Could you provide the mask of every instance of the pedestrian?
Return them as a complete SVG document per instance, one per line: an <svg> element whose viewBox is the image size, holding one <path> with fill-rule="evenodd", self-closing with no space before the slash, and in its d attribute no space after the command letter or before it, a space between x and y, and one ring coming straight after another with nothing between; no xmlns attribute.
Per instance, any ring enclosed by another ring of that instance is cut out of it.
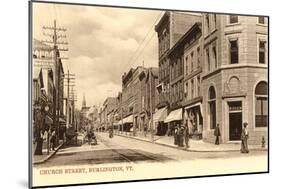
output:
<svg viewBox="0 0 281 189"><path fill-rule="evenodd" d="M246 123L243 124L244 126L242 130L241 137L241 153L249 153L248 144L249 133L247 127L248 123L244 122Z"/></svg>
<svg viewBox="0 0 281 189"><path fill-rule="evenodd" d="M37 136L36 137L36 146L35 150L34 155L43 155L42 151L43 141L44 134L43 130L39 129L37 130L39 131Z"/></svg>
<svg viewBox="0 0 281 189"><path fill-rule="evenodd" d="M179 128L177 124L176 127L174 129L174 144L177 145L178 145L178 130Z"/></svg>
<svg viewBox="0 0 281 189"><path fill-rule="evenodd" d="M51 129L50 144L52 146L50 146L53 151L55 150L56 135L55 129Z"/></svg>
<svg viewBox="0 0 281 189"><path fill-rule="evenodd" d="M188 121L186 121L185 129L184 133L184 137L186 149L188 149L190 147L189 144L189 132Z"/></svg>
<svg viewBox="0 0 281 189"><path fill-rule="evenodd" d="M215 129L214 132L214 136L216 137L215 144L218 145L219 145L219 138L221 135L220 131L219 124L217 124Z"/></svg>
<svg viewBox="0 0 281 189"><path fill-rule="evenodd" d="M183 143L184 137L184 127L182 126L180 126L178 130L178 146L180 147L184 147Z"/></svg>

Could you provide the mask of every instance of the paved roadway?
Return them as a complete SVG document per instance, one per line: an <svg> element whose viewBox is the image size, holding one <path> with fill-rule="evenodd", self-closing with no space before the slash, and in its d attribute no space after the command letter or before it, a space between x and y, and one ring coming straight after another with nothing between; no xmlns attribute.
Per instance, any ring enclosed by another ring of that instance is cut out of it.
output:
<svg viewBox="0 0 281 189"><path fill-rule="evenodd" d="M253 151L248 154L242 154L238 152L189 152L169 147L159 145L124 137L116 136L110 139L106 133L97 133L98 143L96 146L85 144L78 147L70 147L59 150L56 155L43 164L36 165L35 167L50 167L55 166L78 165L88 165L112 163L130 162L132 163L155 162L191 161L221 159L232 161L233 159L238 165L240 160L250 159L254 161L256 157L265 161L266 161L267 155L266 151Z"/></svg>

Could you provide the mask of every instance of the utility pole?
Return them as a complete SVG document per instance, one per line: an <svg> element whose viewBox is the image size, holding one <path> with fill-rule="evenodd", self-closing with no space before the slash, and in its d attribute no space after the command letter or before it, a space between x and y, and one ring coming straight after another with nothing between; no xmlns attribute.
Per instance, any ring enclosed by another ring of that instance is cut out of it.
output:
<svg viewBox="0 0 281 189"><path fill-rule="evenodd" d="M60 72L62 68L61 68L60 64L62 59L69 59L66 57L61 57L60 55L60 51L68 51L68 48L61 48L57 46L60 45L68 45L68 43L64 41L58 41L58 39L62 38L66 38L66 35L62 35L61 32L66 32L66 28L57 27L56 20L54 20L53 26L44 26L42 27L43 31L43 35L48 37L52 40L39 40L43 43L46 44L50 44L51 46L50 48L46 48L46 50L51 51L53 51L53 57L44 60L36 61L36 65L35 63L34 66L41 67L44 69L54 69L55 91L55 104L54 102L55 108L54 116L55 118L54 125L56 126L57 134L57 145L59 141L59 118L61 113L60 110L61 105L60 102L61 98L60 97L63 92L61 89L62 84L61 83L61 76ZM49 31L47 32L45 34L45 31Z"/></svg>
<svg viewBox="0 0 281 189"><path fill-rule="evenodd" d="M66 81L67 92L66 103L66 128L69 128L70 122L70 114L69 110L70 100L71 102L70 97L70 87L74 87L75 86L74 84L75 76L74 74L70 74L68 69L67 74L64 74L64 78Z"/></svg>
<svg viewBox="0 0 281 189"><path fill-rule="evenodd" d="M152 68L147 68L149 69L150 85L150 116L151 122L150 120L151 124L151 129L150 127L151 131L151 139L153 143L154 141L154 134L153 119L153 114L152 99Z"/></svg>

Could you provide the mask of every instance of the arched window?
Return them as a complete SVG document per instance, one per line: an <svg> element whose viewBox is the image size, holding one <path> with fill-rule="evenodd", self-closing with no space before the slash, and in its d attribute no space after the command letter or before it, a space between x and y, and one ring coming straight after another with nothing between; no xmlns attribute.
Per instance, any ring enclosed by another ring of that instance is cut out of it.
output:
<svg viewBox="0 0 281 189"><path fill-rule="evenodd" d="M212 85L209 89L209 100L208 98L209 107L210 123L210 129L214 129L216 125L216 94L215 90L213 86Z"/></svg>
<svg viewBox="0 0 281 189"><path fill-rule="evenodd" d="M262 81L263 82L259 82L255 89L255 121L256 127L267 127L268 125L268 121L267 123L268 117L268 87L266 82Z"/></svg>

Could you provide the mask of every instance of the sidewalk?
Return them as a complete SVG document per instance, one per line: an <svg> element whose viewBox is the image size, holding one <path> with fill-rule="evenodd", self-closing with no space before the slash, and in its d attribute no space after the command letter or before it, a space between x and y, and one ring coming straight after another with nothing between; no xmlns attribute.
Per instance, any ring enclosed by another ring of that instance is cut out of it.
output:
<svg viewBox="0 0 281 189"><path fill-rule="evenodd" d="M223 143L225 144L216 145L212 143L205 142L202 140L198 140L190 139L189 142L189 146L191 146L187 149L184 147L179 147L176 145L174 145L174 137L172 136L154 136L153 141L153 143L161 145L179 149L184 150L195 152L227 152L240 151L241 144L240 142L234 143ZM115 133L115 135L125 137L131 138L139 140L148 142L152 142L151 134L147 134L147 136L140 135L136 136L132 136L132 133L128 134L128 133L119 134ZM264 148L261 147L261 145L249 145L249 150L252 151L252 150L257 151L267 151L267 146Z"/></svg>
<svg viewBox="0 0 281 189"><path fill-rule="evenodd" d="M60 144L56 147L54 151L49 151L49 154L47 154L47 149L43 149L42 152L43 150L43 155L34 155L33 156L32 162L33 160L33 164L40 164L45 162L49 159L54 155L55 155L58 150L63 146L63 142L61 141L60 140ZM33 154L34 154L34 145L32 146L33 152Z"/></svg>

